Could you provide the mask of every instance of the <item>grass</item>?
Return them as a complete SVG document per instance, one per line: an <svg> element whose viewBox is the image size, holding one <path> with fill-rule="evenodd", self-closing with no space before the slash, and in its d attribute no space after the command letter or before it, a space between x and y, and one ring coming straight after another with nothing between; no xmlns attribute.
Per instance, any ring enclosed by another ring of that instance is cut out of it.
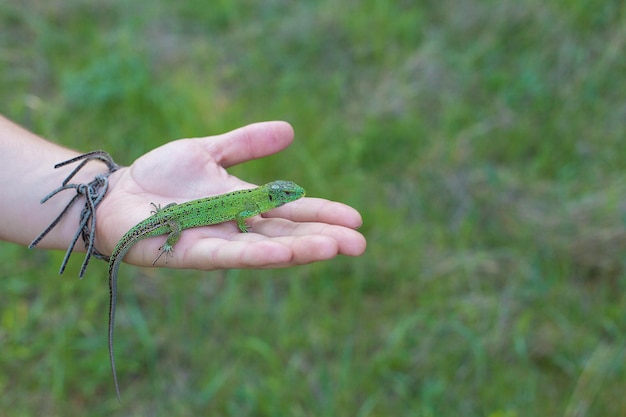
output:
<svg viewBox="0 0 626 417"><path fill-rule="evenodd" d="M386 415L511 417L529 415L592 416L625 414L626 309L624 259L626 240L625 122L626 70L626 11L620 1L586 2L580 0L538 1L384 2L379 1L315 2L152 2L55 0L0 6L0 112L44 136L80 150L107 149L123 165L168 140L223 132L254 121L284 119L295 125L296 143L284 153L231 170L254 183L281 176L305 184L308 194L347 202L361 210L369 245L366 255L286 270L197 272L123 267L116 339L117 364L125 402L119 406L115 400L106 352L105 315L108 299L104 264L93 263L84 281L75 280L80 263L77 255L62 278L55 275L62 255L1 244L0 301L0 415L86 415L379 416Z"/></svg>

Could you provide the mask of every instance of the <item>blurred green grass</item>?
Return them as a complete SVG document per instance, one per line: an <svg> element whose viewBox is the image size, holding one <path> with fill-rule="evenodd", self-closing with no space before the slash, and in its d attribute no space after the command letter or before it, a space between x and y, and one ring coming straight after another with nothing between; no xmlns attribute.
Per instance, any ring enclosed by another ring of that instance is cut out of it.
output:
<svg viewBox="0 0 626 417"><path fill-rule="evenodd" d="M106 352L107 283L104 264L93 263L85 280L77 281L78 255L62 278L56 275L62 254L1 245L0 314L0 415L82 415L383 416L518 416L529 415L602 416L626 414L626 310L624 260L626 244L625 166L626 96L626 10L621 1L442 1L252 2L153 2L57 0L0 5L0 112L42 135L79 150L106 149L124 165L168 140L220 133L254 121L284 119L296 129L296 143L282 154L234 168L234 173L258 184L279 176L305 184L308 194L347 202L362 211L369 246L365 256L279 271L174 271L123 267L116 347L124 404L116 404Z"/></svg>

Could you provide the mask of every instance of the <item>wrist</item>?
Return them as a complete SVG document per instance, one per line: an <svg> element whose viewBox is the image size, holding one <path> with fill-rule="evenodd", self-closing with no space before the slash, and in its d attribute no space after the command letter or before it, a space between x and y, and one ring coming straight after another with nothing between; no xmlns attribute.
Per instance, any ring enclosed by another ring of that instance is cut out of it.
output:
<svg viewBox="0 0 626 417"><path fill-rule="evenodd" d="M96 249L96 237L97 223L96 208L104 198L108 190L109 185L108 176L120 168L105 151L93 151L56 164L54 168L58 169L68 166L75 165L59 185L41 200L41 204L45 204L59 195L68 191L74 192L65 205L60 212L43 231L29 244L30 249L37 245L51 232L58 227L57 236L70 236L66 233L73 228L69 222L78 217L78 222L74 225L75 232L71 235L64 260L61 266L60 273L62 274L69 257L81 240L86 250L86 255L79 275L82 277L92 256L103 259L109 259ZM89 178L94 173L93 168L87 168L91 162L103 162L107 171L96 173L91 180L85 180L81 183L81 178Z"/></svg>

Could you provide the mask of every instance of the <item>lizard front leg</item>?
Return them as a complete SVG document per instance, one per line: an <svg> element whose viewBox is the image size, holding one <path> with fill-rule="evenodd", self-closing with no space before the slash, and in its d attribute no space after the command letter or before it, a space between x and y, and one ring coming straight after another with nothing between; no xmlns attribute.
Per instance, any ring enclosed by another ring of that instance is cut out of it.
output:
<svg viewBox="0 0 626 417"><path fill-rule="evenodd" d="M239 212L235 217L238 226L241 232L246 233L248 232L248 228L245 222L245 219L252 217L261 213L257 204L253 202L247 202L244 209Z"/></svg>

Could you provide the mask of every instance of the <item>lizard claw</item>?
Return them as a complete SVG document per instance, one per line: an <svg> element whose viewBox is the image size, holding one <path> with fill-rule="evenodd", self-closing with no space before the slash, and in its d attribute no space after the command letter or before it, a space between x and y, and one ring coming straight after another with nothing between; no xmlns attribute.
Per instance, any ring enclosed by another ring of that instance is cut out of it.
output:
<svg viewBox="0 0 626 417"><path fill-rule="evenodd" d="M176 205L178 204L174 202L167 204L163 207L162 208L160 204L157 204L153 202L150 203L150 204L153 208L150 213L152 215L156 214L163 210Z"/></svg>
<svg viewBox="0 0 626 417"><path fill-rule="evenodd" d="M159 259L165 254L165 264L167 264L168 257L173 255L173 248L171 245L165 244L159 248L160 253L159 254L152 264L154 266Z"/></svg>

